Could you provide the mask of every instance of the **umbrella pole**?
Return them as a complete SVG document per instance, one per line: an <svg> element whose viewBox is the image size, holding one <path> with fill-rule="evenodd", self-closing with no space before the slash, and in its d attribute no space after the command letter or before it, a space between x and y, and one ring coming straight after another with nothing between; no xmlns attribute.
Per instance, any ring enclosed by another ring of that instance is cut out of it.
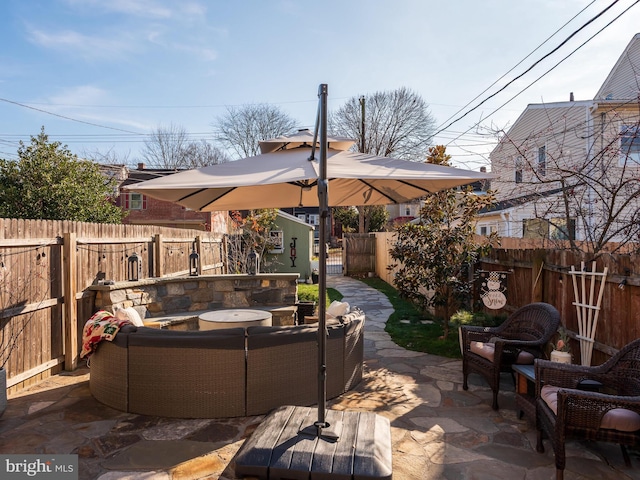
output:
<svg viewBox="0 0 640 480"><path fill-rule="evenodd" d="M326 261L327 257L326 244L327 225L329 217L327 175L327 95L328 91L327 84L321 84L319 88L319 114L318 118L320 143L320 149L318 186L319 214L320 218L319 229L319 277L318 281L319 299L317 340L318 338L318 381L317 422L300 430L301 434L316 436L325 440L335 442L339 437L337 433L329 429L330 424L326 422L326 341L327 337L326 320L326 284L327 276Z"/></svg>
<svg viewBox="0 0 640 480"><path fill-rule="evenodd" d="M326 261L327 254L326 249L326 239L328 215L327 160L327 84L321 84L319 88L320 108L320 126L319 130L320 144L320 161L319 169L320 173L318 181L319 213L320 218L319 233L320 244L319 253L319 309L318 338L319 365L318 380L318 420L316 424L319 436L322 435L322 429L329 426L325 420L326 398L326 339L327 335L326 328L326 282L327 278Z"/></svg>

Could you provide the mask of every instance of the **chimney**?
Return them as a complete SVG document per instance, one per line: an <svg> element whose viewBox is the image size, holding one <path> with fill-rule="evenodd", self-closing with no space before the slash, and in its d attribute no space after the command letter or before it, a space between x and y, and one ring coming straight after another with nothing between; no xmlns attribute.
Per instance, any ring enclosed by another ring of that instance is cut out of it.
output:
<svg viewBox="0 0 640 480"><path fill-rule="evenodd" d="M574 100L574 93L572 92L570 92L570 100L568 101L573 102Z"/></svg>
<svg viewBox="0 0 640 480"><path fill-rule="evenodd" d="M138 163L138 165L137 169L140 170L144 170L145 168L145 163Z"/></svg>

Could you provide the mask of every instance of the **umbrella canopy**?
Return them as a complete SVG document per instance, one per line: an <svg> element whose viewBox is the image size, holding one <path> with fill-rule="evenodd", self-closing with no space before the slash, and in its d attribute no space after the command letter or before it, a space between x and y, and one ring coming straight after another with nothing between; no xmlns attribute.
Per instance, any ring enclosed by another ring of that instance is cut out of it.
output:
<svg viewBox="0 0 640 480"><path fill-rule="evenodd" d="M215 211L312 206L319 206L319 198L316 186L320 175L317 151L314 159L310 161L313 139L308 142L286 142L299 136L278 138L260 144L264 149L270 152L236 161L189 170L128 186L128 189L159 199L176 202L191 209L201 211ZM459 186L490 177L485 173L471 171L438 165L408 161L328 148L327 155L328 206L351 206L407 203L412 200L439 190ZM343 147L353 140L343 140L334 144Z"/></svg>

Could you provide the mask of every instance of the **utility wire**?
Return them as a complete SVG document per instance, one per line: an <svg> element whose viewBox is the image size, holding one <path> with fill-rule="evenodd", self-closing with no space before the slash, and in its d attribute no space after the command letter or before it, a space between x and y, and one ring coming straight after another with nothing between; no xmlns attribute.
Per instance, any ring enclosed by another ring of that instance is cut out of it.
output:
<svg viewBox="0 0 640 480"><path fill-rule="evenodd" d="M637 0L604 26L562 59L520 91L515 95L494 110L482 120L485 120L490 117L516 98L561 64L603 31L610 26L630 9L640 2L640 0ZM463 135L481 124L481 120L470 127L464 132L449 142L447 146L459 139Z"/></svg>
<svg viewBox="0 0 640 480"><path fill-rule="evenodd" d="M93 126L127 133L134 134L140 134L139 132L135 132L117 128L115 127L111 127L81 120L55 113L31 106L7 99L3 98L0 98L0 101L8 103L50 115L57 117L75 122Z"/></svg>
<svg viewBox="0 0 640 480"><path fill-rule="evenodd" d="M514 78L494 93L490 95L465 113L449 123L446 127L440 129L434 136L445 130L471 113L479 108L483 104L503 91L519 79L529 72L536 66L564 46L568 41L614 6L620 0L614 0L611 4L572 33L567 38L551 51L535 62L523 72ZM636 2L625 10L624 13L638 2ZM616 19L620 17L621 13Z"/></svg>
<svg viewBox="0 0 640 480"><path fill-rule="evenodd" d="M515 65L492 83L481 92L441 123L439 127L438 126L436 135L441 133L443 129L441 129L442 126L461 112L473 102L479 98L500 81L513 71L536 52L544 45L547 43L563 29L567 26L592 5L596 1L593 0L569 20L566 22L552 34L548 37L533 50ZM447 125L451 127L451 124Z"/></svg>

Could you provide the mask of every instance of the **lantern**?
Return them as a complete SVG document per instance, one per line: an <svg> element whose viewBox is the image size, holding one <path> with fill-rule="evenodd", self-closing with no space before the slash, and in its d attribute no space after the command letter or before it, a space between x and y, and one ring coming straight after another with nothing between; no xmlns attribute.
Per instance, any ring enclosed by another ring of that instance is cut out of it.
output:
<svg viewBox="0 0 640 480"><path fill-rule="evenodd" d="M250 275L255 275L259 273L259 255L256 251L252 249L250 253L248 254L247 259L247 273Z"/></svg>
<svg viewBox="0 0 640 480"><path fill-rule="evenodd" d="M192 250L192 252L189 256L189 275L192 276L198 276L199 274L199 255L196 250L195 247L195 243Z"/></svg>
<svg viewBox="0 0 640 480"><path fill-rule="evenodd" d="M129 281L135 281L139 280L141 269L141 264L140 257L134 252L128 257L127 266L127 276Z"/></svg>

